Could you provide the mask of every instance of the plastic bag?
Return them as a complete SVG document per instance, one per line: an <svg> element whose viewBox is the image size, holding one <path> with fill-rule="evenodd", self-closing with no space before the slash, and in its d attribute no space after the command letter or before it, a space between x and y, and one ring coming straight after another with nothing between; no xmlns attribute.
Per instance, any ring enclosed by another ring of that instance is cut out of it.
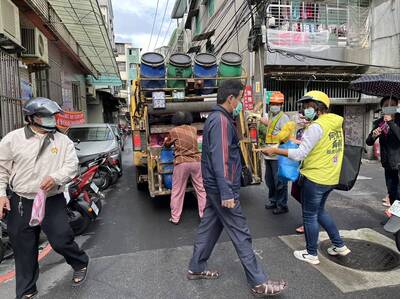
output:
<svg viewBox="0 0 400 299"><path fill-rule="evenodd" d="M295 161L286 157L282 156L278 156L278 176L281 181L286 182L291 181L293 182L297 180L300 174L300 163L299 161ZM279 148L284 149L295 149L299 147L299 146L291 141L289 141L285 143L280 145Z"/></svg>
<svg viewBox="0 0 400 299"><path fill-rule="evenodd" d="M31 227L40 225L42 222L45 215L45 205L46 201L47 193L41 189L40 189L35 198L33 203L31 217L29 224Z"/></svg>

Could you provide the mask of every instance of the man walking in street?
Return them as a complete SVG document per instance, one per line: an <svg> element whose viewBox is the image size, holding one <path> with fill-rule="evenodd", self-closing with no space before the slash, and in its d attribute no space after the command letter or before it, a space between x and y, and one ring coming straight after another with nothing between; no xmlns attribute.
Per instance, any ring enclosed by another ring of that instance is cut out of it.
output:
<svg viewBox="0 0 400 299"><path fill-rule="evenodd" d="M264 208L268 209L272 209L275 215L283 214L288 212L288 208L287 204L288 198L288 183L280 180L278 176L278 161L276 156L271 157L267 156L264 156L265 162L265 181L268 188L268 198ZM270 105L271 119L263 118L260 120L267 126L266 139L265 141L267 146L277 146L281 141L280 133L285 124L289 121L289 118L282 110L284 102L284 95L279 92L272 94L270 101Z"/></svg>
<svg viewBox="0 0 400 299"><path fill-rule="evenodd" d="M194 246L193 256L190 262L187 278L191 280L202 279L215 279L219 277L219 272L207 270L207 262L224 228L232 241L243 267L253 295L261 297L278 294L288 287L285 281L269 281L259 262L256 258L252 246L252 241L249 229L241 208L239 197L239 191L241 183L241 170L242 170L239 141L235 125L234 118L240 114L242 107L241 101L243 93L243 87L240 81L234 80L228 80L223 82L218 91L217 100L218 105L209 116L205 124L203 133L202 170L204 185L207 195L207 201L205 211L198 230Z"/></svg>
<svg viewBox="0 0 400 299"><path fill-rule="evenodd" d="M56 131L56 125L55 114L62 112L58 104L46 98L36 98L27 102L23 110L28 125L23 128L14 131L5 136L0 143L0 219L8 212L8 232L14 253L16 274L16 298L32 298L38 294L36 283L39 275L38 256L38 245L40 230L44 231L52 248L64 257L67 262L74 270L72 282L72 286L77 286L85 282L89 257L82 251L74 241L74 235L68 221L65 207L66 201L63 195L63 185L70 181L76 174L78 169L78 160L73 142L65 135ZM33 199L41 188L47 195L44 218L40 226L31 227L29 223L32 211ZM10 200L6 193L8 187L11 191Z"/></svg>

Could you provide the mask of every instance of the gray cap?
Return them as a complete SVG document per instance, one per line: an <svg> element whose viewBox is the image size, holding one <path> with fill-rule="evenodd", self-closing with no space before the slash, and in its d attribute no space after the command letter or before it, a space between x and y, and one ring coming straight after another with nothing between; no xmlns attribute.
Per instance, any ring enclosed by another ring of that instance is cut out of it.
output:
<svg viewBox="0 0 400 299"><path fill-rule="evenodd" d="M39 97L30 100L24 105L23 112L25 116L30 116L35 115L47 117L45 116L51 116L58 113L62 113L63 112L60 106L55 102L51 100L46 98Z"/></svg>

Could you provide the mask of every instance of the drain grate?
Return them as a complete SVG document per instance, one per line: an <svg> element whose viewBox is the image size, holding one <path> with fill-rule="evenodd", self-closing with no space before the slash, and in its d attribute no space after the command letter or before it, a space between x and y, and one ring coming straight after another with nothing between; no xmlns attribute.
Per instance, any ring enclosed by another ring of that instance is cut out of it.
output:
<svg viewBox="0 0 400 299"><path fill-rule="evenodd" d="M370 241L351 239L344 239L344 241L351 251L351 253L345 257L337 256L330 256L327 252L327 248L331 246L330 240L327 240L320 243L321 253L330 260L345 267L363 271L370 271L383 272L392 270L400 266L400 255L396 252L385 246Z"/></svg>

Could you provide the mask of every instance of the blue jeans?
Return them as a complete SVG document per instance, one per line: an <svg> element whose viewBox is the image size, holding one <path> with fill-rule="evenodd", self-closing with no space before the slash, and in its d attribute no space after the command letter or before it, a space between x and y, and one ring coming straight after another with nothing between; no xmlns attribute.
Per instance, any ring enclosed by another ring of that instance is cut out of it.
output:
<svg viewBox="0 0 400 299"><path fill-rule="evenodd" d="M278 207L283 208L287 208L288 196L288 183L283 181L279 180L278 173L278 160L269 160L265 159L265 181L267 186L269 190L269 195L266 204L268 204L268 201L273 204L274 204Z"/></svg>
<svg viewBox="0 0 400 299"><path fill-rule="evenodd" d="M304 183L301 189L303 216L306 244L306 248L309 254L317 256L317 254L319 231L319 224L326 230L333 245L339 247L344 246L344 243L339 234L339 232L332 218L325 210L325 203L330 193L334 188L330 186L325 186L314 183L306 178L304 178Z"/></svg>

